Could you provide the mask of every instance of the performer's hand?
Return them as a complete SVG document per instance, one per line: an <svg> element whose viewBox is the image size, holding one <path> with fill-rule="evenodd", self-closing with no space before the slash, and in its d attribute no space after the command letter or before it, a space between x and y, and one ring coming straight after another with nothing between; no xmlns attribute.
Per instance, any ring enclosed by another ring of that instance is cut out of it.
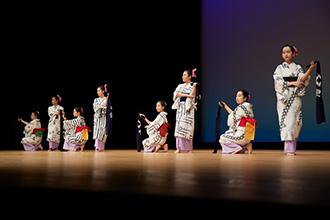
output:
<svg viewBox="0 0 330 220"><path fill-rule="evenodd" d="M219 104L220 107L225 107L226 105L227 104L222 101L220 101Z"/></svg>
<svg viewBox="0 0 330 220"><path fill-rule="evenodd" d="M18 118L18 121L22 122L23 124L27 124L27 122L26 122L20 118Z"/></svg>
<svg viewBox="0 0 330 220"><path fill-rule="evenodd" d="M195 82L194 84L193 82L193 87L196 87L197 86L197 82Z"/></svg>
<svg viewBox="0 0 330 220"><path fill-rule="evenodd" d="M292 85L296 87L301 88L305 86L306 85L302 82L298 81L294 82L292 82Z"/></svg>
<svg viewBox="0 0 330 220"><path fill-rule="evenodd" d="M187 98L189 98L193 99L194 97L194 96L190 94L191 95L187 95Z"/></svg>
<svg viewBox="0 0 330 220"><path fill-rule="evenodd" d="M139 113L139 116L142 117L142 116L145 117L145 115L141 113Z"/></svg>
<svg viewBox="0 0 330 220"><path fill-rule="evenodd" d="M315 62L312 60L310 62L310 67L308 68L313 69L317 64L317 62L313 63Z"/></svg>

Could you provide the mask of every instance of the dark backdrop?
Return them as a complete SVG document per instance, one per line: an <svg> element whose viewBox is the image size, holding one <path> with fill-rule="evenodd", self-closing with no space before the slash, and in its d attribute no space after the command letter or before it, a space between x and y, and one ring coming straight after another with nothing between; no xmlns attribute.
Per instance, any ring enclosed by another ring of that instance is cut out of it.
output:
<svg viewBox="0 0 330 220"><path fill-rule="evenodd" d="M1 149L12 149L16 121L16 117L21 117L25 120L30 121L30 112L36 109L41 113L42 126L47 128L48 120L47 110L51 103L51 97L59 93L62 98L67 118L72 118L73 107L82 106L85 112L86 121L88 126L93 127L93 100L97 97L96 90L98 86L107 83L112 95L114 121L113 128L113 135L108 138L105 148L135 148L135 132L136 114L141 111L152 121L157 115L155 105L158 100L165 100L168 104L167 110L169 120L172 127L168 140L171 149L176 148L173 135L175 119L175 111L171 110L173 92L178 84L182 82L181 77L183 71L188 68L200 68L200 1L195 1L188 4L176 4L172 2L167 2L154 4L146 3L116 3L108 5L69 5L17 6L10 8L5 34L8 48L5 61L7 67L3 76L2 87L6 113L4 117L6 122L5 134L5 143L0 146ZM19 142L22 136L23 124L19 126L16 149L23 149ZM90 133L90 139L87 143L86 149L93 149L92 133ZM48 150L45 133L43 144ZM143 138L148 137L143 129ZM200 138L196 135L196 142Z"/></svg>
<svg viewBox="0 0 330 220"><path fill-rule="evenodd" d="M40 110L43 127L47 128L48 120L47 109L51 104L51 96L58 94L62 96L66 114L71 119L73 107L80 106L84 108L87 125L93 127L93 100L97 97L96 90L98 86L107 83L112 95L114 114L113 134L106 143L106 149L134 149L136 114L141 111L152 121L156 116L155 104L159 100L165 100L168 104L167 110L169 121L172 126L168 139L171 149L175 149L175 140L173 136L175 121L175 111L171 110L173 92L181 80L182 72L188 68L198 68L197 74L203 94L202 105L199 106L199 130L195 133L194 148L202 147L203 143L213 141L215 116L218 98L235 107L234 96L237 90L243 87L251 92L258 125L256 141L269 142L279 141L278 123L275 106L275 95L273 88L272 73L278 63L282 62L279 48L286 43L292 43L298 47L299 56L294 59L303 66L312 58L322 60L323 79L328 83L329 37L329 1L319 0L311 3L298 1L280 2L238 1L202 1L142 3L113 3L105 5L49 5L14 5L8 7L3 29L5 50L4 67L2 73L2 100L4 128L1 149L12 149L17 117L28 120L32 110ZM315 127L315 120L314 78L311 83L304 98L304 123L301 141L327 141L329 134L328 123ZM323 84L326 113L329 109L329 98L325 92L330 90L328 84ZM19 125L16 149L22 149L20 142L23 126ZM226 128L226 114L223 113L222 133ZM93 142L90 137L86 149L93 149ZM281 16L287 8L289 16ZM43 145L47 150L46 134ZM142 138L147 138L144 129ZM292 11L294 16L290 17Z"/></svg>

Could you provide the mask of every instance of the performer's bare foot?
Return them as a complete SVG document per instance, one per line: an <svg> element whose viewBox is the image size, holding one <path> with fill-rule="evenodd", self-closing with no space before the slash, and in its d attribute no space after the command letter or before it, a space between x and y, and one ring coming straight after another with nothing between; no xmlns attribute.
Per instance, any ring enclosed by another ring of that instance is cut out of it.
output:
<svg viewBox="0 0 330 220"><path fill-rule="evenodd" d="M246 146L247 152L245 153L250 154L252 154L252 150L253 152L252 147L252 143L248 143Z"/></svg>
<svg viewBox="0 0 330 220"><path fill-rule="evenodd" d="M287 156L295 156L297 154L295 153L286 153Z"/></svg>
<svg viewBox="0 0 330 220"><path fill-rule="evenodd" d="M154 153L157 153L160 149L162 146L161 145L157 145L155 150Z"/></svg>
<svg viewBox="0 0 330 220"><path fill-rule="evenodd" d="M164 144L164 152L168 152L168 144Z"/></svg>
<svg viewBox="0 0 330 220"><path fill-rule="evenodd" d="M80 146L80 152L83 152L85 145L86 144L84 144Z"/></svg>
<svg viewBox="0 0 330 220"><path fill-rule="evenodd" d="M181 151L180 147L177 147L177 150L173 153L181 153Z"/></svg>
<svg viewBox="0 0 330 220"><path fill-rule="evenodd" d="M232 153L232 154L236 154L244 149L242 148L241 148L237 150Z"/></svg>
<svg viewBox="0 0 330 220"><path fill-rule="evenodd" d="M41 144L37 147L42 150L43 150L43 148Z"/></svg>

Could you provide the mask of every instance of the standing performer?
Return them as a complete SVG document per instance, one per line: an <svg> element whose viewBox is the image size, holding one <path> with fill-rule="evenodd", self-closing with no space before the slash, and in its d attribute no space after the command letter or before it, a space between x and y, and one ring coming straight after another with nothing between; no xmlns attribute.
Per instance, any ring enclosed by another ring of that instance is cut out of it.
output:
<svg viewBox="0 0 330 220"><path fill-rule="evenodd" d="M61 117L60 113L62 110L62 116L64 116L64 108L58 104L62 101L62 98L58 95L52 97L52 102L53 106L50 106L48 109L49 120L48 127L48 131L47 140L49 143L49 150L47 151L58 150L58 146L60 142L61 133L60 124L60 117Z"/></svg>
<svg viewBox="0 0 330 220"><path fill-rule="evenodd" d="M167 118L167 114L164 110L167 105L165 101L158 101L156 105L156 109L159 114L158 115L155 120L151 122L146 118L144 114L139 114L141 118L145 120L148 125L149 126L146 126L149 137L142 142L144 148L144 152L148 153L153 151L156 153L161 149L159 148L164 148L164 152L168 152L168 144L166 144L167 136L168 135L167 131L170 126L169 126Z"/></svg>
<svg viewBox="0 0 330 220"><path fill-rule="evenodd" d="M196 87L197 83L192 83L192 77L194 78L196 77L195 73L196 69L192 70L188 69L183 72L182 79L184 83L178 85L173 95L174 103L171 108L177 110L176 115L176 120L175 131L174 135L176 139L176 149L175 153L179 153L182 151L192 152L193 150L194 123L195 107L196 107L195 100Z"/></svg>
<svg viewBox="0 0 330 220"><path fill-rule="evenodd" d="M229 114L228 117L227 124L230 128L225 133L221 135L219 141L222 147L222 154L228 154L245 153L246 149L248 154L252 153L252 143L249 142L254 139L254 129L256 125L256 121L253 118L254 116L252 108L252 104L248 103L250 96L248 92L244 90L237 91L236 100L237 104L239 104L234 110L230 109L227 104L223 102L219 102L220 106L225 108Z"/></svg>
<svg viewBox="0 0 330 220"><path fill-rule="evenodd" d="M76 118L68 121L66 117L62 117L64 118L63 125L63 127L65 131L64 138L65 142L64 143L63 149L69 151L75 151L79 149L80 148L82 152L88 139L88 135L87 131L91 130L86 126L85 119L81 114L83 113L83 109L80 107L75 107L73 111L73 116ZM85 131L83 130L86 129Z"/></svg>
<svg viewBox="0 0 330 220"><path fill-rule="evenodd" d="M105 98L106 89L106 85L104 86L102 85L97 88L97 94L99 97L94 99L93 108L95 113L94 114L93 140L94 139L95 141L95 151L101 152L104 151L105 145L106 139L107 141L106 124L107 104L108 103L109 95Z"/></svg>
<svg viewBox="0 0 330 220"><path fill-rule="evenodd" d="M274 85L277 98L277 108L279 123L281 139L284 143L284 152L288 155L295 155L296 149L296 144L302 125L302 102L301 97L305 95L305 87L309 85L311 71L316 65L313 60L310 63L311 65L305 74L301 66L293 62L293 57L298 55L297 49L293 46L288 44L282 47L282 57L284 60L283 64L278 65L273 75L274 81Z"/></svg>
<svg viewBox="0 0 330 220"><path fill-rule="evenodd" d="M28 151L36 151L39 147L42 151L43 149L43 148L41 144L42 140L42 136L43 132L45 129L41 127L40 119L38 119L39 115L39 111L35 111L31 113L31 122L27 122L23 120L20 118L18 118L18 122L19 121L26 125L23 132L25 135L21 142L23 145L25 150Z"/></svg>

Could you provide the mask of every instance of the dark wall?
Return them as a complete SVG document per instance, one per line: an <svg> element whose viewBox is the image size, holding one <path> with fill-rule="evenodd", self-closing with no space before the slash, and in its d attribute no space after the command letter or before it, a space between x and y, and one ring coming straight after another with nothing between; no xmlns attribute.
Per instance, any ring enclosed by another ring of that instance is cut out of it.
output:
<svg viewBox="0 0 330 220"><path fill-rule="evenodd" d="M39 110L43 127L47 127L48 121L47 109L51 104L51 97L57 94L61 95L66 114L71 119L74 106L80 106L84 108L87 125L93 127L93 100L97 97L96 90L98 86L107 83L112 95L114 114L113 134L106 143L106 148L135 148L135 132L136 114L141 111L152 121L157 115L155 108L157 100L164 100L168 103L167 112L172 127L169 138L170 148L175 148L173 135L175 119L175 111L171 110L173 92L178 84L182 82L181 77L183 71L188 68L200 68L200 4L198 0L185 5L169 3L158 3L153 5L140 3L114 4L106 6L99 5L49 6L36 9L32 6L15 10L13 8L8 24L6 34L9 47L5 62L9 67L2 82L4 101L8 106L5 117L6 125L6 143L1 145L0 149L11 149L14 139L13 135L17 116L29 121L29 117L32 110ZM23 124L18 129L18 134L16 149L22 148L20 141ZM86 147L92 149L94 141L90 138ZM48 149L48 145L45 141L47 135L44 135L44 144ZM143 129L143 138L147 137Z"/></svg>

